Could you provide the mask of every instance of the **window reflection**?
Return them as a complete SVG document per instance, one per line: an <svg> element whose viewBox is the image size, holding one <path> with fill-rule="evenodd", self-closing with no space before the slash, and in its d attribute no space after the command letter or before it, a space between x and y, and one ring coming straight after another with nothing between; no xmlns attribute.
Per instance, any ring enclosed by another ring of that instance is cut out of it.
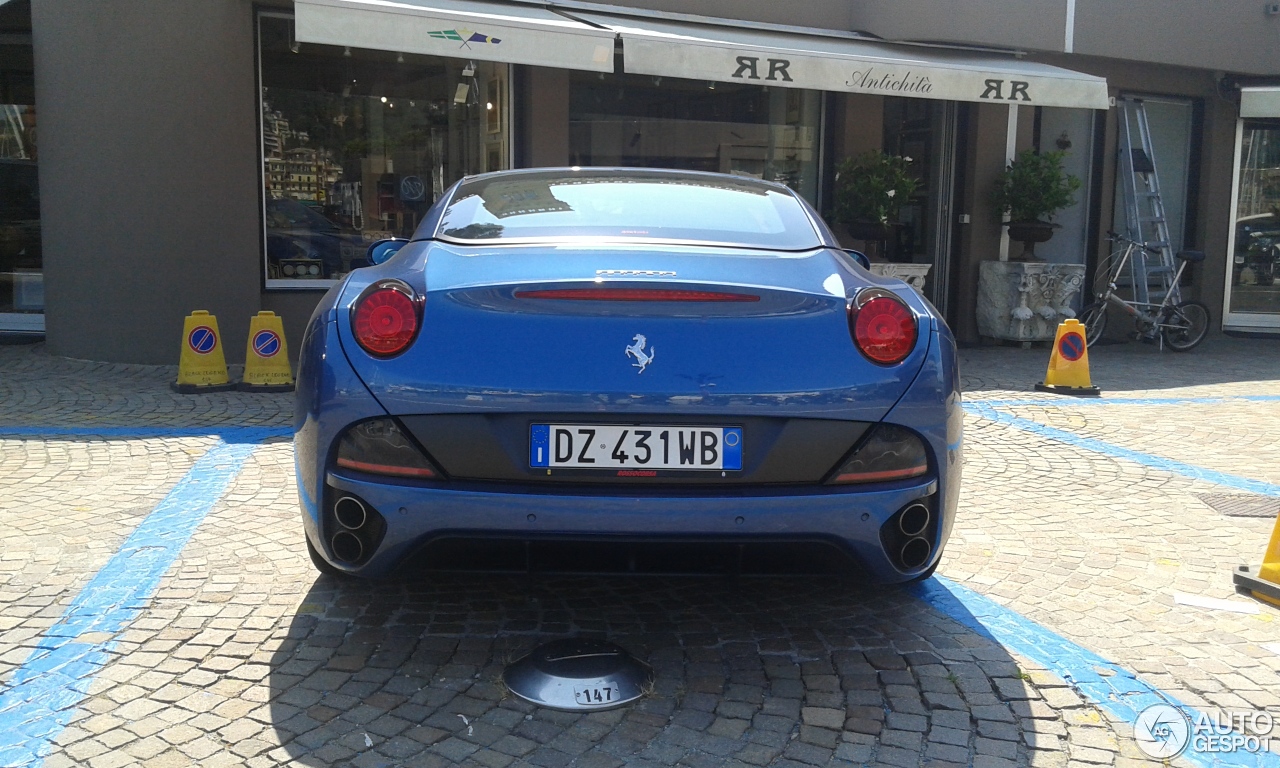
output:
<svg viewBox="0 0 1280 768"><path fill-rule="evenodd" d="M660 167L739 174L784 183L810 201L816 203L820 92L807 90L629 75L603 75L575 72L570 79L570 144L572 165L591 166Z"/></svg>
<svg viewBox="0 0 1280 768"><path fill-rule="evenodd" d="M293 39L292 18L266 12L260 17L262 141L266 275L276 286L339 278L353 269L366 265L366 246L379 239L410 236L436 198L461 176L509 167L506 107L508 66L484 62L299 43Z"/></svg>

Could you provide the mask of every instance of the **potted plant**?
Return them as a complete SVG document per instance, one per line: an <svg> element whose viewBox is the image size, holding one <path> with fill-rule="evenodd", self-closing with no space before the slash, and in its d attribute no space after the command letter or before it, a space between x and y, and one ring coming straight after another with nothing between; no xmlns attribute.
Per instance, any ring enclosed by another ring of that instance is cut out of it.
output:
<svg viewBox="0 0 1280 768"><path fill-rule="evenodd" d="M835 181L833 216L836 221L844 224L851 236L861 240L885 241L898 221L900 208L916 191L919 182L910 172L911 158L889 155L875 149L844 160L838 165Z"/></svg>
<svg viewBox="0 0 1280 768"><path fill-rule="evenodd" d="M1002 172L993 191L992 200L998 215L1008 214L1010 219L1007 224L1010 238L1022 242L1024 246L1022 258L1034 259L1034 244L1049 240L1058 226L1050 221L1057 211L1075 204L1074 194L1081 186L1081 181L1063 170L1064 151L1038 153L1033 150L1025 150Z"/></svg>

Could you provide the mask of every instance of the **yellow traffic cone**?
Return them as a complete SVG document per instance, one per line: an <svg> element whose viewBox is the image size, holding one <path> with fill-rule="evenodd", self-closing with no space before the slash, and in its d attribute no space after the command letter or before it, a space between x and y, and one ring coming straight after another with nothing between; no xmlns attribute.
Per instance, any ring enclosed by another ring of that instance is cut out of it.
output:
<svg viewBox="0 0 1280 768"><path fill-rule="evenodd" d="M184 394L219 391L234 389L234 385L230 383L216 318L205 310L196 310L184 320L183 337L177 381L171 385L174 390Z"/></svg>
<svg viewBox="0 0 1280 768"><path fill-rule="evenodd" d="M243 391L266 392L285 392L294 390L294 380L288 357L282 319L270 311L261 311L251 319L246 351L246 361L243 379L238 388Z"/></svg>
<svg viewBox="0 0 1280 768"><path fill-rule="evenodd" d="M1262 562L1255 575L1249 565L1238 566L1234 574L1233 580L1238 591L1251 594L1255 598L1280 607L1280 517L1279 515Z"/></svg>
<svg viewBox="0 0 1280 768"><path fill-rule="evenodd" d="M1073 318L1063 321L1058 327L1045 379L1034 386L1036 390L1070 395L1096 397L1100 395L1100 390L1091 384L1084 326L1077 320Z"/></svg>

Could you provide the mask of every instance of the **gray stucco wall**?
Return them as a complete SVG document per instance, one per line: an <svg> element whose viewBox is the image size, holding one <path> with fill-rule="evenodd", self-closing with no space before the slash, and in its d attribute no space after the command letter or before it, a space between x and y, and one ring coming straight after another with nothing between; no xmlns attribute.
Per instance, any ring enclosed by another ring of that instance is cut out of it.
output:
<svg viewBox="0 0 1280 768"><path fill-rule="evenodd" d="M1280 75L1280 15L1267 15L1266 3L1249 0L1216 0L1212 2L1153 0L1077 0L1075 53L1262 75Z"/></svg>
<svg viewBox="0 0 1280 768"><path fill-rule="evenodd" d="M1055 51L1063 51L1067 10L1065 0L966 0L962 3L946 0L850 0L852 27L894 40L944 41L1012 48L1016 47Z"/></svg>
<svg viewBox="0 0 1280 768"><path fill-rule="evenodd" d="M857 4L857 0L801 0L797 2L779 2L775 0L603 0L609 5L628 7L672 13L676 13L786 25L845 30L851 29L851 10Z"/></svg>
<svg viewBox="0 0 1280 768"><path fill-rule="evenodd" d="M41 140L40 177L45 266L47 340L52 353L79 358L142 363L176 363L184 315L196 308L217 314L229 361L242 361L249 318L260 305L260 228L252 7L250 1L180 2L165 0L77 3L71 13L64 0L32 0L32 22Z"/></svg>
<svg viewBox="0 0 1280 768"><path fill-rule="evenodd" d="M1210 3L1193 0L1075 0L1072 53L1128 60L1197 67L1249 74L1280 74L1280 15L1268 15L1265 3L1252 0L1218 0ZM961 4L951 0L849 0L851 26L889 39L939 41L1063 53L1067 37L1068 0L966 0Z"/></svg>

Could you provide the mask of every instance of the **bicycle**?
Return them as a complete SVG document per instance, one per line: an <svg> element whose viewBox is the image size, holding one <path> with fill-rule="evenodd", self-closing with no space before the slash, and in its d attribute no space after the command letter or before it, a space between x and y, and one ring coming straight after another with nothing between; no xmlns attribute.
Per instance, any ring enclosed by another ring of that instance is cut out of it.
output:
<svg viewBox="0 0 1280 768"><path fill-rule="evenodd" d="M1207 334L1210 318L1208 307L1200 301L1173 302L1180 297L1177 287L1187 265L1203 261L1206 255L1199 251L1180 251L1177 255L1178 267L1169 284L1171 288L1160 303L1126 300L1117 295L1117 281L1139 248L1158 257L1161 251L1144 243L1138 242L1114 232L1108 232L1108 239L1122 246L1105 259L1098 269L1098 279L1105 287L1095 295L1097 299L1080 312L1080 320L1085 327L1086 346L1091 346L1104 335L1107 324L1107 309L1113 305L1133 317L1138 335L1147 340L1159 340L1162 349L1166 344L1175 351L1188 351L1200 343Z"/></svg>

